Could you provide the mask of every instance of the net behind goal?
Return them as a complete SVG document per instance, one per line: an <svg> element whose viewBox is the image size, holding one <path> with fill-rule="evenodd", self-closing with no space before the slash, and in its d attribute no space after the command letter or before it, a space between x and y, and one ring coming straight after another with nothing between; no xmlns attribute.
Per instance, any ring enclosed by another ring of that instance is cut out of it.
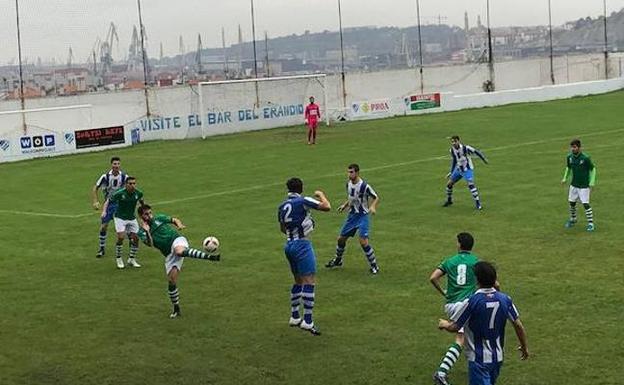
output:
<svg viewBox="0 0 624 385"><path fill-rule="evenodd" d="M321 118L329 124L326 87L326 74L311 75L211 82L203 82L199 84L199 96L200 124L203 138L212 135L232 132L253 130L304 124L304 109L308 102L308 97L313 96L321 111Z"/></svg>

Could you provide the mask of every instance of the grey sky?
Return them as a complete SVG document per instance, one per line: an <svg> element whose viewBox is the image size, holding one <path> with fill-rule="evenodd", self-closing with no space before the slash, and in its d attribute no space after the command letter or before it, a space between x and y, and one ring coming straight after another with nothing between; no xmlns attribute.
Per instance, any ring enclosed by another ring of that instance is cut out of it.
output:
<svg viewBox="0 0 624 385"><path fill-rule="evenodd" d="M113 49L113 57L118 60L126 55L133 25L138 23L135 0L19 0L22 31L23 57L33 62L38 56L45 60L54 57L64 63L71 44L76 61L84 62L90 53L97 37L104 38L111 20L117 25L120 41L119 49ZM142 0L144 19L148 36L149 56L158 56L160 41L164 45L165 56L178 53L178 37L182 35L188 51L196 48L197 32L202 34L204 47L221 46L220 27L225 27L227 45L236 41L238 23L242 25L245 40L251 40L249 0ZM338 29L337 0L255 0L258 39L266 29L271 37L299 33L307 29L313 32ZM342 0L343 27L370 25L406 26L416 24L415 0ZM492 26L547 24L547 0L490 0ZM476 24L476 15L480 14L485 24L485 0L421 0L421 13L424 23L435 23L439 14L446 18L443 22L463 26L464 11L468 11L471 25ZM0 65L16 59L17 51L14 0L0 0ZM602 0L552 0L553 22L557 24L589 15L594 17L602 13ZM624 0L607 0L608 13L624 8Z"/></svg>

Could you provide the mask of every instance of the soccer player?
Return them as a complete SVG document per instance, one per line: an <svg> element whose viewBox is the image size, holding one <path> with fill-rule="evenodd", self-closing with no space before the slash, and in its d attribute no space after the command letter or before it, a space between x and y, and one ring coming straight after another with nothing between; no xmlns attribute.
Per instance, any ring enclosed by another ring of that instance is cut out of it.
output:
<svg viewBox="0 0 624 385"><path fill-rule="evenodd" d="M118 268L121 269L125 268L122 258L122 251L123 241L126 235L129 234L130 240L130 248L129 257L127 261L128 265L139 269L141 266L136 260L136 255L138 248L138 239L137 235L139 228L135 213L137 202L142 206L144 204L142 191L136 188L136 178L129 175L126 179L125 187L111 195L105 204L105 210L107 210L107 205L116 204L117 206L113 215L115 227L117 235L116 252L116 263Z"/></svg>
<svg viewBox="0 0 624 385"><path fill-rule="evenodd" d="M476 280L473 269L475 264L478 262L478 257L472 254L474 239L470 233L459 233L457 236L457 254L444 260L432 273L430 277L430 281L436 290L445 297L446 301L444 309L448 317L452 318L465 304L470 296L474 293L477 287ZM437 371L433 374L434 383L438 385L449 385L447 378L449 372L460 356L464 345L464 331L462 327L457 332L454 343L450 345L441 362ZM446 275L447 277L447 289L443 290L440 284L440 279Z"/></svg>
<svg viewBox="0 0 624 385"><path fill-rule="evenodd" d="M116 208L116 204L105 204L111 194L124 187L127 176L120 168L121 166L121 162L119 157L112 157L110 162L111 164L111 169L107 172L101 175L92 189L92 205L95 210L100 210L100 203L98 197L98 189L102 189L103 193L106 210L102 210L101 217L101 224L99 234L99 249L96 255L97 258L104 256L108 223L112 220L114 212Z"/></svg>
<svg viewBox="0 0 624 385"><path fill-rule="evenodd" d="M337 208L339 213L350 207L348 216L342 228L339 236L337 240L336 252L335 257L328 262L325 266L329 268L339 267L343 265L343 255L345 251L346 243L347 239L359 232L359 243L367 259L370 266L370 272L374 275L378 274L379 268L374 250L369 243L369 214L376 214L379 197L373 189L367 182L360 178L359 171L360 169L358 164L350 164L347 169L348 173L348 181L346 185L347 195L347 200Z"/></svg>
<svg viewBox="0 0 624 385"><path fill-rule="evenodd" d="M316 104L313 96L310 96L309 101L310 103L306 106L305 111L305 122L308 128L307 133L308 140L308 144L315 144L316 138L316 133L319 121L321 117L320 107Z"/></svg>
<svg viewBox="0 0 624 385"><path fill-rule="evenodd" d="M590 193L591 189L595 184L596 172L596 168L590 156L582 152L581 147L581 143L579 139L573 139L570 144L571 150L566 159L566 167L563 178L561 182L563 184L567 183L568 177L572 174L571 182L568 196L570 217L565 226L567 229L573 227L577 223L576 205L578 199L583 204L588 224L586 230L590 232L595 230L593 219L593 210L590 204Z"/></svg>
<svg viewBox="0 0 624 385"><path fill-rule="evenodd" d="M483 209L480 200L478 190L474 182L474 166L470 155L477 155L485 164L489 163L482 152L471 146L460 143L460 137L456 135L451 137L451 146L450 150L451 160L451 166L450 171L447 175L448 180L446 189L447 199L443 206L447 207L453 204L452 196L454 184L464 177L475 202L475 207L479 210Z"/></svg>
<svg viewBox="0 0 624 385"><path fill-rule="evenodd" d="M520 319L517 309L509 296L495 289L496 281L496 270L489 262L479 262L473 267L479 288L470 298L461 309L448 320L439 320L438 328L452 332L456 332L463 327L467 330L465 334L467 341L466 350L468 360L469 385L494 385L499 375L503 362L504 342L506 321L509 320L513 326L520 345L518 349L521 353L520 359L524 360L529 357L526 332Z"/></svg>
<svg viewBox="0 0 624 385"><path fill-rule="evenodd" d="M184 224L177 218L162 214L153 215L150 205L143 205L138 208L138 213L141 218L141 230L138 232L140 237L146 245L157 248L165 257L165 269L168 281L168 294L174 309L169 318L176 318L181 316L179 296L179 291L177 287L177 280L183 264L184 258L192 258L216 261L220 261L220 254L210 255L198 249L191 248L187 239L177 231L185 228Z"/></svg>
<svg viewBox="0 0 624 385"><path fill-rule="evenodd" d="M311 217L309 210L329 211L331 208L330 203L323 192L319 190L315 191L314 195L316 199L302 196L303 190L303 181L298 178L291 178L286 183L288 194L287 199L278 207L278 218L281 232L287 236L287 241L284 247L284 251L293 275L294 283L291 289L291 315L288 324L293 327L299 327L316 335L321 335L313 321L313 312L315 297L315 284L316 258L311 242L308 238L314 228L314 222ZM303 319L300 315L300 305L303 298Z"/></svg>

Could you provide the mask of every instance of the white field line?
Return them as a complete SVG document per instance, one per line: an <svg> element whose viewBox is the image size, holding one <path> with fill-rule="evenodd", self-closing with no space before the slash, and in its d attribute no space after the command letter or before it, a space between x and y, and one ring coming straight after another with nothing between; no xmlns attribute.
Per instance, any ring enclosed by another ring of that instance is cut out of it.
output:
<svg viewBox="0 0 624 385"><path fill-rule="evenodd" d="M281 186L285 182L276 182L272 183L222 191L203 194L156 202L152 205L158 206L203 199L219 196L249 192L277 186ZM444 155L401 162L362 169L362 171L367 172L375 171L440 160L448 159L448 155ZM0 213L30 216L35 216L74 219L91 216L96 212L75 215L37 212L31 212L12 210L6 210L0 209ZM574 134L569 136L519 143L485 149L485 153L552 142L564 140L574 137ZM582 137L596 136L624 132L624 128L620 129L592 133L580 135ZM306 178L308 180L343 176L345 172L335 173L322 175Z"/></svg>

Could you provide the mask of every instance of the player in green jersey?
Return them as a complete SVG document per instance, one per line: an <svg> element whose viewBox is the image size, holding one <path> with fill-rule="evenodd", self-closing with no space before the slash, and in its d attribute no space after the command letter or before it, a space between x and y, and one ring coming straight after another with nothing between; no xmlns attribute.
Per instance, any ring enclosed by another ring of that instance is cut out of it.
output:
<svg viewBox="0 0 624 385"><path fill-rule="evenodd" d="M168 292L173 308L170 318L176 318L181 315L179 301L179 292L177 286L177 280L183 264L183 258L189 257L190 258L205 259L213 261L220 261L220 255L210 255L200 250L196 249L190 247L187 239L180 235L179 231L185 228L184 224L177 218L162 214L153 215L150 205L144 205L138 208L138 213L141 218L141 230L138 235L146 245L156 247L165 257L165 269L168 281Z"/></svg>
<svg viewBox="0 0 624 385"><path fill-rule="evenodd" d="M570 144L571 151L566 158L566 168L561 183L566 184L571 173L571 179L568 196L570 217L564 226L571 229L577 221L576 206L578 200L583 204L588 224L586 230L591 232L595 230L593 219L593 210L590 204L590 191L595 184L596 172L596 168L590 156L582 152L580 139L573 139Z"/></svg>
<svg viewBox="0 0 624 385"><path fill-rule="evenodd" d="M461 233L457 235L457 241L458 253L455 255L444 260L432 273L430 277L430 281L436 290L445 297L446 302L444 310L451 319L458 312L469 298L477 290L477 282L474 274L473 267L480 260L471 252L474 244L474 239L470 233ZM456 335L455 341L448 349L439 367L433 376L434 383L438 385L449 385L447 378L449 372L458 359L462 351L464 343L464 338L463 329L460 329ZM447 290L443 290L440 284L440 280L445 274L447 277Z"/></svg>
<svg viewBox="0 0 624 385"><path fill-rule="evenodd" d="M118 268L121 269L125 268L122 258L122 248L124 239L127 233L130 239L130 248L129 257L127 261L128 265L138 268L142 266L136 261L136 257L139 241L137 235L139 228L135 215L136 204L144 205L143 196L143 192L136 188L136 178L129 175L126 179L125 187L117 191L106 201L105 205L112 204L118 205L113 216L117 235L116 252L116 263Z"/></svg>

